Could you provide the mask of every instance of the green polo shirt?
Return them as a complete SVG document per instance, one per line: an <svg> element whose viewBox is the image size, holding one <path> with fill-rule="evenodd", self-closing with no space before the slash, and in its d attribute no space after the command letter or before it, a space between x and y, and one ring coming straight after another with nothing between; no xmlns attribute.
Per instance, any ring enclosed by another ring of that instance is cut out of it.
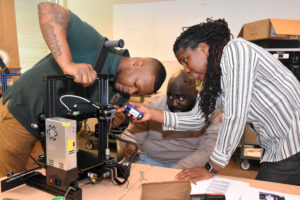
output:
<svg viewBox="0 0 300 200"><path fill-rule="evenodd" d="M39 114L44 113L43 88L43 76L52 75L63 75L61 68L58 65L51 54L49 54L27 71L7 90L3 96L3 103L10 99L8 108L14 117L29 131L37 138L39 134L37 129L30 128L32 123L37 123ZM70 12L67 37L74 63L87 63L94 66L95 61L100 49L100 45L104 39L95 29L88 24L84 22L74 14ZM63 116L67 110L59 100L59 97L63 95L70 94L80 96L88 99L94 102L98 102L97 93L98 95L98 88L96 83L89 87L85 87L70 80L66 80L62 81L57 81L56 88L57 99L56 106L56 112L57 116ZM122 105L128 100L129 96L116 93L113 89L113 83L116 76L117 70L122 56L129 56L129 52L126 50L114 50L114 52L109 52L101 71L102 74L111 74L114 78L110 79L109 90L109 99L111 104ZM63 98L63 103L70 108L74 103L83 102L83 101L77 98L68 98ZM78 109L82 109L85 112L92 111L93 107L89 105L83 105Z"/></svg>

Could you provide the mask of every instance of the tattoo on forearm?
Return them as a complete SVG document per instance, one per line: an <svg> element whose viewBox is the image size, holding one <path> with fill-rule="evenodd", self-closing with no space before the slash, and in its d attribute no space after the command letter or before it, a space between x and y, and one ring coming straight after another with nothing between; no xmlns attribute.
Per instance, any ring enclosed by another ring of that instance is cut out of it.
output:
<svg viewBox="0 0 300 200"><path fill-rule="evenodd" d="M64 13L58 10L56 11L57 10L53 10L55 11L51 10L48 12L52 14L52 18L51 18L56 24L61 26L65 28L67 25L66 21L66 17Z"/></svg>
<svg viewBox="0 0 300 200"><path fill-rule="evenodd" d="M54 58L56 58L62 55L61 46L59 43L59 42L56 35L53 30L54 30L53 26L49 23L44 23L46 24L41 24L42 29L48 37L46 39L48 46L49 44L49 49L50 49L52 54Z"/></svg>
<svg viewBox="0 0 300 200"><path fill-rule="evenodd" d="M67 27L67 17L65 13L59 5L55 4L47 4L46 9L45 7L45 12L51 16L51 18L49 22L53 22L62 27L65 28Z"/></svg>
<svg viewBox="0 0 300 200"><path fill-rule="evenodd" d="M55 25L59 26L64 29L67 30L67 24L68 18L67 20L67 15L62 8L58 5L53 3L50 4L46 4L42 10L40 12L40 17L45 16L50 16L47 21L43 21L45 22L41 24L40 23L42 31L45 36L45 39L51 51L54 58L56 58L62 55L62 51L61 47L62 47L56 33L55 34L54 27Z"/></svg>

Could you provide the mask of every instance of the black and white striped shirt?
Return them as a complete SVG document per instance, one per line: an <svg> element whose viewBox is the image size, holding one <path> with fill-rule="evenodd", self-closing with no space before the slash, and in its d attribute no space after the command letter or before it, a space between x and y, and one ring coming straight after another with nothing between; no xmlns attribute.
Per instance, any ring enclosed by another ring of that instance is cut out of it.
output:
<svg viewBox="0 0 300 200"><path fill-rule="evenodd" d="M264 154L260 162L274 162L282 160L300 152L300 84L291 71L269 53L258 46L243 39L239 38L231 41L224 48L220 64L222 72L221 82L224 88L220 96L217 101L217 107L221 108L223 115L223 122L220 128L218 138L211 160L220 166L224 167L229 161L232 154L235 150L242 136L246 122L253 124L257 133L257 138L259 143L264 150ZM199 129L205 123L201 112L195 107L192 111L184 113L172 113L164 111L164 129L173 130L189 130Z"/></svg>

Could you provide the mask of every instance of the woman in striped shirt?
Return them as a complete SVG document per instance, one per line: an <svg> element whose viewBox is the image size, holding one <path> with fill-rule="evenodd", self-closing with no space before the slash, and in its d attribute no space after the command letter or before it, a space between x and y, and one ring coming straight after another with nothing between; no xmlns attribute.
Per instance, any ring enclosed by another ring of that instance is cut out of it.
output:
<svg viewBox="0 0 300 200"><path fill-rule="evenodd" d="M227 165L243 134L245 124L250 123L254 126L259 144L263 149L261 160L261 165L256 179L291 184L300 185L300 84L291 71L264 49L252 43L239 38L230 41L230 31L225 20L221 19L215 20L208 19L205 23L201 23L188 28L176 40L173 49L177 59L183 66L185 71L197 80L203 83L203 87L200 93L199 109L195 109L189 112L181 113L173 113L147 108L140 104L133 104L145 114L143 120L151 119L163 123L164 129L173 130L182 130L200 129L216 109L220 108L223 113L223 121L219 131L218 139L213 153L206 167L198 167L184 170L177 175L176 179L191 179L195 181L209 178L213 175L207 172L216 172Z"/></svg>

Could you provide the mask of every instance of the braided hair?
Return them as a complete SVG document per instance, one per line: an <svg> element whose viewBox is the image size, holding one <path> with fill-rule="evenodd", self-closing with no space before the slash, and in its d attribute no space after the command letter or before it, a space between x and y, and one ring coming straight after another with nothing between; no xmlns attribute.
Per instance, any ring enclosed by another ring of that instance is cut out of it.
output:
<svg viewBox="0 0 300 200"><path fill-rule="evenodd" d="M186 50L187 48L196 49L201 42L206 43L209 47L208 65L202 89L200 93L200 99L199 105L206 118L206 121L208 121L208 117L215 109L216 104L216 100L219 95L221 91L221 87L220 82L221 73L220 62L224 46L229 42L231 34L226 21L222 19L213 20L209 18L205 22L191 26L184 30L181 34L176 40L173 46L173 51L175 55L181 49Z"/></svg>

